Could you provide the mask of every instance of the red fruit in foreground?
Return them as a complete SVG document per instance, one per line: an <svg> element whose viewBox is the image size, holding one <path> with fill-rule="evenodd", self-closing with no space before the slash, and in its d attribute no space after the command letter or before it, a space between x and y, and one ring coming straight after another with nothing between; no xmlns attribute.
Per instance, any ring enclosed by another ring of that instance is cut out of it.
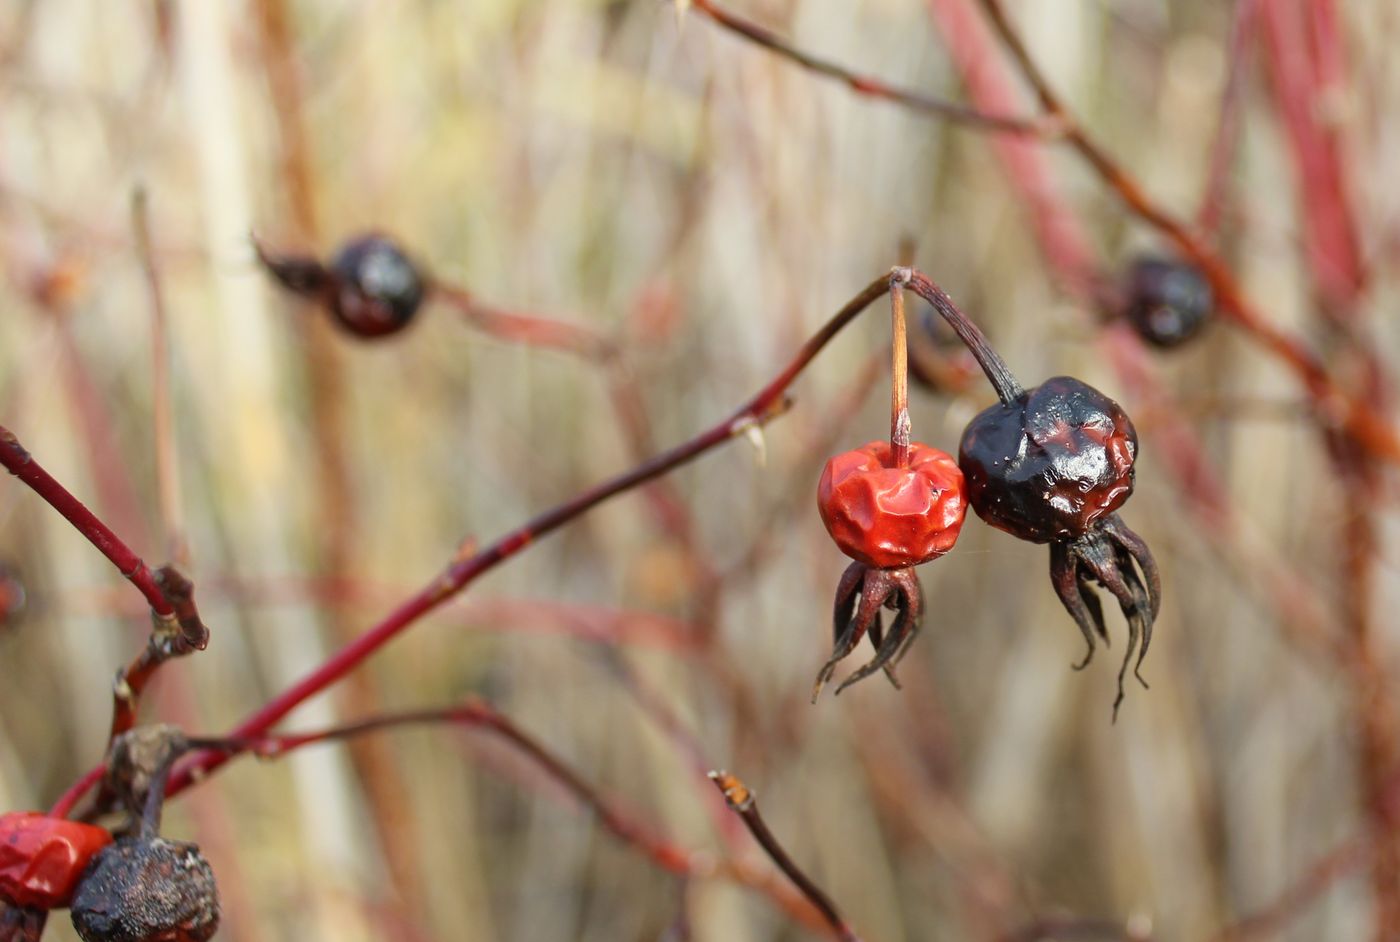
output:
<svg viewBox="0 0 1400 942"><path fill-rule="evenodd" d="M891 445L881 440L832 457L825 466L818 487L818 509L828 532L846 555L876 569L898 569L921 564L947 553L955 543L967 509L963 474L950 454L920 443L910 444L908 467L893 467Z"/></svg>
<svg viewBox="0 0 1400 942"><path fill-rule="evenodd" d="M68 905L85 868L96 853L113 841L110 835L104 828L49 816L40 812L11 812L0 816L0 899L9 905L44 910L63 907Z"/></svg>

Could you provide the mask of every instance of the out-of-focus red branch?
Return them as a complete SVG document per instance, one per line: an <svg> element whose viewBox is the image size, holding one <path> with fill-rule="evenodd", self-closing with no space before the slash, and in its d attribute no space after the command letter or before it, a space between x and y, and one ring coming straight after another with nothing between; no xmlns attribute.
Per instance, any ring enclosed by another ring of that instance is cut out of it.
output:
<svg viewBox="0 0 1400 942"><path fill-rule="evenodd" d="M475 329L508 343L566 352L596 362L605 361L615 354L614 345L607 337L582 324L507 310L485 301L461 286L434 277L431 283L431 297L457 310Z"/></svg>
<svg viewBox="0 0 1400 942"><path fill-rule="evenodd" d="M1196 228L1202 238L1213 239L1218 233L1228 196L1229 173L1238 142L1243 110L1243 90L1251 46L1262 0L1238 0L1234 11L1227 62L1228 73L1222 94L1220 114L1207 167L1206 180L1195 219Z"/></svg>
<svg viewBox="0 0 1400 942"><path fill-rule="evenodd" d="M1226 927L1212 937L1211 942L1248 942L1273 938L1340 878L1364 865L1369 856L1370 842L1360 838L1354 838L1320 858L1278 896L1273 903L1262 910Z"/></svg>
<svg viewBox="0 0 1400 942"><path fill-rule="evenodd" d="M1190 227L1148 196L1136 178L1123 169L1069 111L1040 70L998 0L978 0L1046 112L1064 122L1066 144L1075 150L1132 213L1155 228L1202 271L1212 286L1220 311L1292 370L1305 387L1325 428L1342 431L1373 455L1393 464L1400 464L1400 434L1367 397L1347 391L1338 384L1310 348L1300 338L1276 326L1251 301L1229 267ZM929 0L936 7L947 0Z"/></svg>
<svg viewBox="0 0 1400 942"><path fill-rule="evenodd" d="M894 103L954 123L992 132L1047 138L1057 137L1062 131L1055 119L1030 119L1008 116L1012 113L990 112L936 98L908 89L898 87L872 76L860 74L798 49L769 30L730 11L712 0L689 0L690 6L723 28L769 50L809 71L843 82L857 94Z"/></svg>
<svg viewBox="0 0 1400 942"><path fill-rule="evenodd" d="M1308 263L1326 312L1343 320L1352 312L1366 281L1350 193L1346 185L1342 140L1335 122L1328 123L1328 95L1340 92L1340 41L1330 3L1260 0L1259 18L1266 62L1277 104L1290 144L1303 220L1300 228Z"/></svg>

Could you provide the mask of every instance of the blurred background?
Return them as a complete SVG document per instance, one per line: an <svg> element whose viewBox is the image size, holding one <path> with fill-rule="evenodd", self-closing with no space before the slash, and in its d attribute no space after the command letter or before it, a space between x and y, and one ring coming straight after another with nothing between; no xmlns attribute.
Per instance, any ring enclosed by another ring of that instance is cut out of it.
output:
<svg viewBox="0 0 1400 942"><path fill-rule="evenodd" d="M771 828L868 941L987 939L1383 938L1387 798L1400 556L1388 474L1319 432L1302 385L1250 337L1220 322L1180 349L1148 352L1107 310L1128 259L1165 248L1066 147L934 121L808 72L674 4L642 0L146 3L10 0L0 12L0 421L152 564L182 556L214 636L207 652L166 666L144 713L213 736L245 716L434 577L467 538L486 542L589 485L719 421L779 371L805 337L912 244L912 258L980 323L1026 385L1071 372L1123 402L1143 441L1135 495L1121 516L1155 548L1167 594L1145 676L1109 724L1125 625L1110 611L1111 650L1075 675L1083 644L1047 579L1047 552L968 519L956 551L921 569L929 615L894 690L878 678L809 705L810 682L830 651L830 600L845 562L813 512L814 483L826 456L888 433L888 315L883 301L840 335L793 387L794 408L766 429L761 452L740 439L647 490L621 496L491 573L284 724L294 730L482 695L630 816L695 854L690 880L663 871L509 745L487 733L432 726L264 763L243 758L169 808L166 832L201 843L220 878L226 939L781 940L821 936L774 900L791 893L703 775L724 766L752 785ZM1007 0L1034 56L1084 124L1162 204L1207 232L1270 322L1303 336L1344 385L1383 401L1397 339L1400 10L1384 2ZM138 651L149 625L141 600L77 532L12 479L0 491L0 557L27 596L0 630L0 807L44 808L103 754L114 671ZM335 331L323 313L276 290L257 266L248 237L322 256L367 229L391 233L423 267L493 305L587 325L623 351L606 364L485 334L449 305L431 302L405 334L371 344ZM1034 115L1034 103L970 0L732 0L733 9L809 51L928 94L966 102L978 70L1001 75L1011 114ZM992 391L930 336L915 351L953 369L912 393L913 437L950 451ZM135 191L143 189L166 309L177 493L158 484L152 293L132 224Z"/></svg>

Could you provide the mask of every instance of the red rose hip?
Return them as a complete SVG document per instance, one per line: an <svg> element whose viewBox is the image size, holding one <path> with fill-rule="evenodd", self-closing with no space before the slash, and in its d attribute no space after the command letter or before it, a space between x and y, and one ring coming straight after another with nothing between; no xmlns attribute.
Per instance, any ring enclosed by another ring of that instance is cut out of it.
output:
<svg viewBox="0 0 1400 942"><path fill-rule="evenodd" d="M50 816L39 812L11 812L0 816L0 900L12 906L43 910L67 906L87 865L96 853L113 841L110 835L104 828Z"/></svg>
<svg viewBox="0 0 1400 942"><path fill-rule="evenodd" d="M818 508L827 530L844 554L876 569L898 569L922 564L948 552L956 542L967 508L963 475L952 456L922 443L910 444L908 467L894 467L890 443L879 441L834 456L826 463L818 487Z"/></svg>

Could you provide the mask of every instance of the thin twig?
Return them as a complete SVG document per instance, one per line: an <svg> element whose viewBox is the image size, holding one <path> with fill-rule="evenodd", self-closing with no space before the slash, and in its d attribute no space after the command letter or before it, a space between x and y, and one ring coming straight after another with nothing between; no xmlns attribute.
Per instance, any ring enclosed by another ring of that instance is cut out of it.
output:
<svg viewBox="0 0 1400 942"><path fill-rule="evenodd" d="M845 942L860 942L860 938L843 918L829 896L809 878L791 858L767 826L758 809L754 793L737 777L721 769L708 773L711 779L724 796L730 808L738 814L765 852L825 917L839 939Z"/></svg>
<svg viewBox="0 0 1400 942"><path fill-rule="evenodd" d="M890 434L891 460L894 467L903 468L908 466L911 438L911 424L908 405L908 348L903 283L892 284L890 289L892 349L891 414L891 429Z"/></svg>
<svg viewBox="0 0 1400 942"><path fill-rule="evenodd" d="M843 82L858 94L891 102L957 124L989 131L1052 139L1058 137L1062 130L1056 120L1030 119L990 114L968 106L951 102L892 85L874 77L860 74L796 48L769 30L737 15L711 0L690 0L691 6L725 29L765 48L814 73Z"/></svg>
<svg viewBox="0 0 1400 942"><path fill-rule="evenodd" d="M113 686L114 705L110 741L136 726L140 700L151 679L166 661L206 649L209 638L209 630L202 621L193 599L193 584L173 566L167 565L155 570L154 580L173 610L170 617L153 618L153 627L146 645L133 661L119 672Z"/></svg>
<svg viewBox="0 0 1400 942"><path fill-rule="evenodd" d="M430 296L456 310L476 329L504 342L569 353L594 362L604 362L616 354L614 343L604 335L582 324L504 309L483 300L465 288L439 278L432 278Z"/></svg>
<svg viewBox="0 0 1400 942"><path fill-rule="evenodd" d="M583 780L581 776L532 737L483 701L474 698L456 707L386 714L356 723L300 734L266 734L196 742L205 748L218 751L229 757L250 751L265 759L280 758L297 749L316 744L351 739L370 733L404 726L445 723L488 729L510 742L514 748L527 756L575 798L595 813L604 827L624 842L637 848L661 868L673 873L687 875L693 872L690 852L655 834L652 829L633 818Z"/></svg>

